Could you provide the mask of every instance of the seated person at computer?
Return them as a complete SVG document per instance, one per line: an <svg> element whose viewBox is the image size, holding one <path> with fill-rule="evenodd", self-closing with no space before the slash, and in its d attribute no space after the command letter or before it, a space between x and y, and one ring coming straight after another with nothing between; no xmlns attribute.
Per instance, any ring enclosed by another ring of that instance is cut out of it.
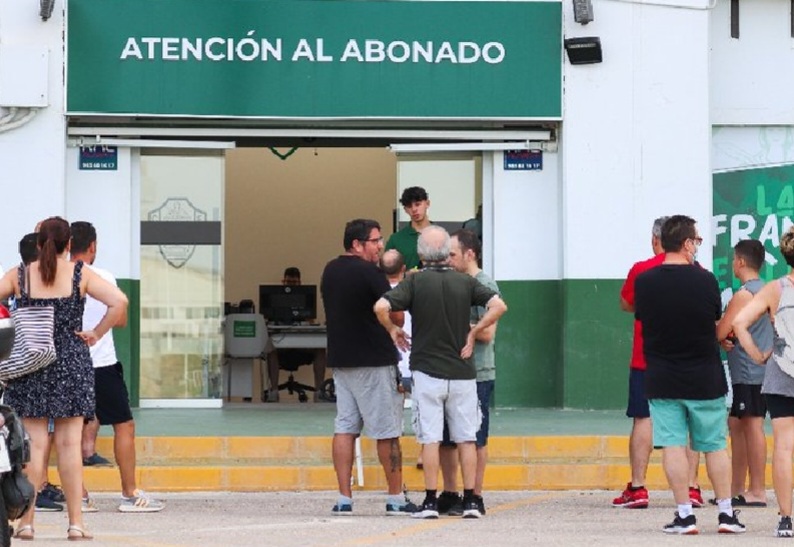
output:
<svg viewBox="0 0 794 547"><path fill-rule="evenodd" d="M267 354L268 370L270 388L267 395L267 402L279 402L279 373L282 363L288 368L293 369L302 364L313 363L315 392L314 397L315 402L327 401L320 390L326 375L326 354L325 349L283 349L272 351L273 347L271 343ZM298 267L287 267L283 273L282 286L301 286L301 273Z"/></svg>

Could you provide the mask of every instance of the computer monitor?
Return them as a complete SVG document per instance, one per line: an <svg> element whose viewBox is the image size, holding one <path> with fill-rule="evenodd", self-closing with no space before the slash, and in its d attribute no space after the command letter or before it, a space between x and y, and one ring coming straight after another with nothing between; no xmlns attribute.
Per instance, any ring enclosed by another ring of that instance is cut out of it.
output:
<svg viewBox="0 0 794 547"><path fill-rule="evenodd" d="M310 321L316 318L317 285L259 285L259 311L269 322L285 323L289 324L304 321Z"/></svg>

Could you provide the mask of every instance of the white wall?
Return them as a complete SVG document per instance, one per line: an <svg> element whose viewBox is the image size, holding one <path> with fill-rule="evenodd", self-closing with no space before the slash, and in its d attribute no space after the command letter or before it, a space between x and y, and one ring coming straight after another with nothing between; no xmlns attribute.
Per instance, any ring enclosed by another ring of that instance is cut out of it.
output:
<svg viewBox="0 0 794 547"><path fill-rule="evenodd" d="M502 152L494 152L492 165L494 214L493 219L494 233L493 272L497 280L544 280L561 278L560 217L560 186L559 153L543 153L543 169L538 171L504 171L504 156Z"/></svg>
<svg viewBox="0 0 794 547"><path fill-rule="evenodd" d="M0 188L2 192L2 214L0 218L0 264L9 267L19 262L18 242L23 235L32 231L38 221L49 216L65 214L64 157L65 122L63 115L63 48L62 39L63 19L59 2L49 22L42 22L38 15L38 2L0 1L0 48L16 48L21 47L46 48L50 54L46 75L49 106L39 110L34 118L24 126L0 134ZM23 78L39 79L44 77L32 68ZM0 80L0 86L23 85L20 79L12 82ZM0 118L5 113L5 109L0 109Z"/></svg>
<svg viewBox="0 0 794 547"><path fill-rule="evenodd" d="M601 36L604 60L601 64L572 66L566 61L564 68L565 80L563 143L563 237L565 278L623 278L633 262L650 254L650 231L653 219L664 214L687 214L697 219L702 236L709 240L711 212L710 128L709 111L709 11L704 9L684 9L607 0L594 1L595 20L585 27L574 22L571 4L564 4L565 36ZM704 247L699 258L705 264L711 264L711 250ZM706 7L706 0L688 4Z"/></svg>
<svg viewBox="0 0 794 547"><path fill-rule="evenodd" d="M753 0L740 3L740 37L736 39L730 37L730 2L720 1L712 16L711 58L712 120L715 125L747 124L752 125L794 125L794 40L791 36L791 24L790 3L780 0Z"/></svg>
<svg viewBox="0 0 794 547"><path fill-rule="evenodd" d="M137 215L139 199L137 193L133 198L132 171L132 154L129 148L118 148L118 169L113 171L97 171L79 170L79 151L73 147L66 150L66 175L67 179L66 216L70 221L87 221L92 223L97 230L98 250L96 264L110 271L118 278L137 278L137 268L133 268L133 258L137 262L138 246L132 247L133 232L139 233L139 219Z"/></svg>

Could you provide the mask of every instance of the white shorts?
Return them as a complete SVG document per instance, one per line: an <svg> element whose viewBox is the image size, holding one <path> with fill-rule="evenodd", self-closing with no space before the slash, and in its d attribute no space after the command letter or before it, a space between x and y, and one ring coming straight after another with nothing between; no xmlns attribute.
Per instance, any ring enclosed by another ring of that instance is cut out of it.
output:
<svg viewBox="0 0 794 547"><path fill-rule="evenodd" d="M419 371L414 371L413 376L414 385L412 394L414 413L414 428L419 445L442 442L445 417L449 428L450 440L458 443L475 441L477 432L480 428L481 416L477 391L476 380L448 380L435 378Z"/></svg>
<svg viewBox="0 0 794 547"><path fill-rule="evenodd" d="M403 395L398 391L399 375L397 366L381 366L377 367L334 368L333 373L335 387L337 415L335 421L335 433L358 435L364 430L369 437L378 440L398 438L402 435L403 417Z"/></svg>

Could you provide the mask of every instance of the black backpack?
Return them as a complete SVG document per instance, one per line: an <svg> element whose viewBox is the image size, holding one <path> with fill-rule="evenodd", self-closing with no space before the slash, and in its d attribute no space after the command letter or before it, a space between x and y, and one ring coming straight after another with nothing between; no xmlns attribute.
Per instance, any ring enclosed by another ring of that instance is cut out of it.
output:
<svg viewBox="0 0 794 547"><path fill-rule="evenodd" d="M5 427L8 433L0 434L0 441L4 441L8 449L11 471L2 474L0 478L0 487L8 515L9 520L16 520L26 513L30 507L35 496L35 489L24 473L24 464L30 460L30 442L29 437L22 424L21 420L11 408L0 404L0 412L5 420Z"/></svg>

